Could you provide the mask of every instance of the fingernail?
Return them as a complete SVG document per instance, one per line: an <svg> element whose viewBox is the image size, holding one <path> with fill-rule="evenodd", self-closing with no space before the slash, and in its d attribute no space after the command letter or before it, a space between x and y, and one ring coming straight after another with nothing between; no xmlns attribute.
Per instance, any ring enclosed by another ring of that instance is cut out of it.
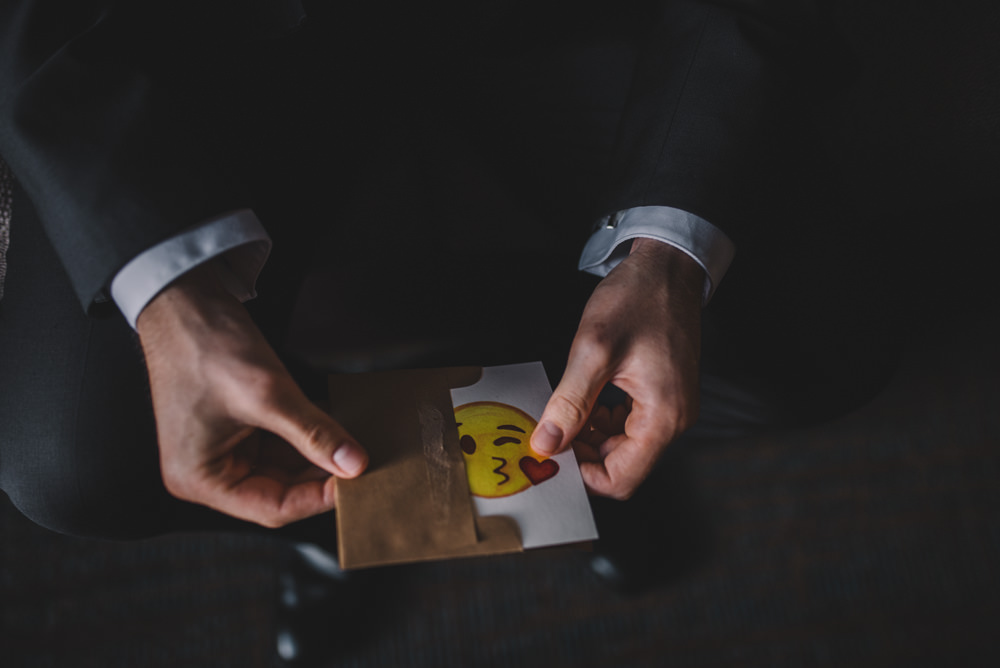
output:
<svg viewBox="0 0 1000 668"><path fill-rule="evenodd" d="M558 426L550 422L546 421L541 423L536 429L534 438L531 446L540 454L552 454L558 449L562 442L563 432Z"/></svg>
<svg viewBox="0 0 1000 668"><path fill-rule="evenodd" d="M361 472L367 462L367 457L364 451L358 446L351 443L345 443L336 450L333 455L333 462L345 473L352 476Z"/></svg>

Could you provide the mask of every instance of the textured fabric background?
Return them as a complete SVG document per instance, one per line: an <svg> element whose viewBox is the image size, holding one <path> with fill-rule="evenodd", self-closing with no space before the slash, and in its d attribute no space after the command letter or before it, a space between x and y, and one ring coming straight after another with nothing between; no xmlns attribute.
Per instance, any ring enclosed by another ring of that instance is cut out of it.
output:
<svg viewBox="0 0 1000 668"><path fill-rule="evenodd" d="M996 666L1000 659L995 630L1000 618L1000 406L1000 323L950 320L939 334L912 348L902 371L881 398L855 414L821 427L677 450L671 459L663 505L650 511L650 529L660 538L662 582L634 597L619 596L589 574L582 554L557 552L436 563L373 571L360 592L340 599L328 622L339 649L325 665L350 667L585 666ZM5 503L0 508L0 665L10 668L88 666L96 668L270 666L279 545L266 537L231 535L181 535L128 544L71 539L36 528Z"/></svg>
<svg viewBox="0 0 1000 668"><path fill-rule="evenodd" d="M6 164L0 158L0 300L4 293L4 285L6 274L6 253L9 246L12 200L12 177Z"/></svg>

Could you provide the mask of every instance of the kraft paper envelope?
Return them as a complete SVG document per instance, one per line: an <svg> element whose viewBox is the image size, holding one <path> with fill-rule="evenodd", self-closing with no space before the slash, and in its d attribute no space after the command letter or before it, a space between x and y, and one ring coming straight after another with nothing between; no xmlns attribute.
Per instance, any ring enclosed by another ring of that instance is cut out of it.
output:
<svg viewBox="0 0 1000 668"><path fill-rule="evenodd" d="M449 390L477 383L483 371L478 366L329 376L331 414L370 452L370 467L358 479L338 481L337 492L339 557L344 569L453 557L519 552L523 550L516 522L505 516L477 517L471 499Z"/></svg>

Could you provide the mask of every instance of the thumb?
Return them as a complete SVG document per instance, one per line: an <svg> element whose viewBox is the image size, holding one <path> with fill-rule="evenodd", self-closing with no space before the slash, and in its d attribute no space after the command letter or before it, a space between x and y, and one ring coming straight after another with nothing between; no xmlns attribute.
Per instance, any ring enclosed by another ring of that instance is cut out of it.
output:
<svg viewBox="0 0 1000 668"><path fill-rule="evenodd" d="M288 396L260 419L260 426L282 437L312 463L340 478L352 478L361 474L368 465L368 456L364 448L353 439L342 426L300 393L294 393L298 396Z"/></svg>
<svg viewBox="0 0 1000 668"><path fill-rule="evenodd" d="M567 448L574 438L585 426L598 395L610 376L607 365L596 362L595 358L571 354L565 373L549 400L537 427L532 433L531 446L534 451L546 456L558 453Z"/></svg>

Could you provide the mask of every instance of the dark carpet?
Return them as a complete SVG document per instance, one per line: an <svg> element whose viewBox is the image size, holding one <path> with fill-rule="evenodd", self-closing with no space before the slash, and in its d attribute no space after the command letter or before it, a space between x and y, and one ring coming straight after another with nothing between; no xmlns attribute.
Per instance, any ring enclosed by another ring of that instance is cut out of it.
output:
<svg viewBox="0 0 1000 668"><path fill-rule="evenodd" d="M671 507L650 517L650 526L668 538L659 585L635 596L619 596L589 573L582 554L564 551L421 565L372 572L372 596L344 600L350 622L332 622L331 635L342 635L341 650L330 666L636 666L995 665L1000 659L996 633L1000 619L1000 407L1000 319L981 318L968 322L950 321L912 347L895 381L876 401L854 414L821 427L717 444L680 446L670 461ZM37 529L6 504L1 508L0 657L3 666L269 666L278 543L264 536L184 535L128 544L72 539Z"/></svg>

